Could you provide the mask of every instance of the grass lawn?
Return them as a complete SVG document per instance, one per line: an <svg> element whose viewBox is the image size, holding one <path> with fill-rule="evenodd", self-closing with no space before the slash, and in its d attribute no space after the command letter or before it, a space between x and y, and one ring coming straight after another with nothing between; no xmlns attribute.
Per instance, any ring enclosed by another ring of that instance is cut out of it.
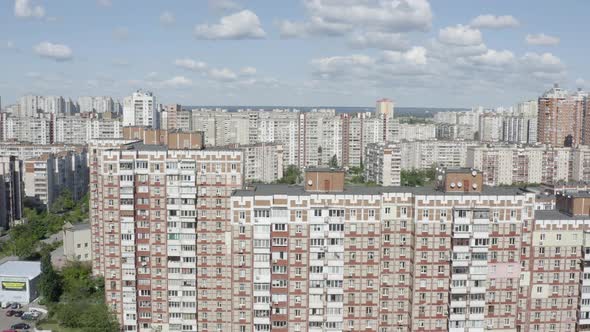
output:
<svg viewBox="0 0 590 332"><path fill-rule="evenodd" d="M54 320L45 320L42 322L37 324L36 328L39 330L50 330L53 332L79 332L82 330L74 328L62 327Z"/></svg>

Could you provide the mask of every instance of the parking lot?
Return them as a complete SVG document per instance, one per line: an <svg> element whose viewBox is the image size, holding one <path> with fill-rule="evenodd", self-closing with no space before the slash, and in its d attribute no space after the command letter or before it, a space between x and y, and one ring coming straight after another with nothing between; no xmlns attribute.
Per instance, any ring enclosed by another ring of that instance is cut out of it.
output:
<svg viewBox="0 0 590 332"><path fill-rule="evenodd" d="M9 330L12 325L19 323L25 323L31 326L32 327L28 330L30 331L34 331L35 322L33 321L27 321L23 320L19 317L10 316L10 317L6 316L7 311L12 310L10 309L0 309L0 331ZM21 310L25 312L29 311L29 305L25 306L17 310Z"/></svg>

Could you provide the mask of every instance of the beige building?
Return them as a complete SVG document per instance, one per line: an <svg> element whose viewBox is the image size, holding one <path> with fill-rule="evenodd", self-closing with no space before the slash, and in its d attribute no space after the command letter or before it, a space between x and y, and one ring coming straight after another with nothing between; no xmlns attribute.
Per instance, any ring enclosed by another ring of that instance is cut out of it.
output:
<svg viewBox="0 0 590 332"><path fill-rule="evenodd" d="M399 186L401 183L401 150L398 144L390 143L375 143L367 145L364 167L364 173L365 181L370 181L385 186Z"/></svg>
<svg viewBox="0 0 590 332"><path fill-rule="evenodd" d="M260 144L256 144L236 147L243 151L244 159L244 180L249 183L253 182L272 183L282 178L284 169L284 158L282 145L278 144L258 143Z"/></svg>
<svg viewBox="0 0 590 332"><path fill-rule="evenodd" d="M63 151L55 153L44 154L24 161L24 187L26 196L36 198L49 207L62 192L67 191L71 193L73 200L80 200L88 191L88 182L89 184L88 169L87 152L86 148L79 148L73 151Z"/></svg>
<svg viewBox="0 0 590 332"><path fill-rule="evenodd" d="M91 233L90 224L86 223L74 224L66 223L63 228L63 249L65 258L70 261L83 261L81 262L91 261L92 257L91 244Z"/></svg>

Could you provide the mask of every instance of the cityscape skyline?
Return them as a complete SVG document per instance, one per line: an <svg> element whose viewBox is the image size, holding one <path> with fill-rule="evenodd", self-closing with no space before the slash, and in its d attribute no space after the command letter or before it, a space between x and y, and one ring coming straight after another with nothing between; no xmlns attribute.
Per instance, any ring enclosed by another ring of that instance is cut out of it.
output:
<svg viewBox="0 0 590 332"><path fill-rule="evenodd" d="M4 104L14 103L23 94L62 95L111 95L121 99L123 92L145 87L163 98L162 103L214 105L295 105L371 106L372 101L385 96L392 97L398 106L433 107L457 107L511 105L521 100L534 99L540 90L547 90L554 81L568 89L586 88L587 71L576 35L562 17L579 22L576 28L583 29L586 21L575 18L585 11L586 4L576 3L566 6L546 1L512 3L501 1L473 6L457 4L452 7L424 0L382 2L372 1L283 1L280 6L262 1L209 1L163 4L147 1L140 7L130 2L99 0L65 4L36 0L19 0L0 3L1 24L0 60L15 64L4 70L5 80L0 84ZM531 7L554 13L556 18L547 22ZM86 27L82 33L74 29L81 24ZM137 15L127 15L132 9Z"/></svg>

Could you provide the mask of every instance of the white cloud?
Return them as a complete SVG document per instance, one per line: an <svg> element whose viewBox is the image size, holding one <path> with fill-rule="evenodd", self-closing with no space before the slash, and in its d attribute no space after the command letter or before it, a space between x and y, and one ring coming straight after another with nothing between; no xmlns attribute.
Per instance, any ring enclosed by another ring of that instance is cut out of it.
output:
<svg viewBox="0 0 590 332"><path fill-rule="evenodd" d="M114 59L112 62L113 65L116 66L125 67L130 65L130 62L126 60L122 59Z"/></svg>
<svg viewBox="0 0 590 332"><path fill-rule="evenodd" d="M62 44L54 44L50 42L45 41L40 43L33 48L38 55L58 61L64 61L71 60L73 56L73 52L72 52L71 48L66 45Z"/></svg>
<svg viewBox="0 0 590 332"><path fill-rule="evenodd" d="M35 5L31 0L15 0L14 9L14 16L22 18L43 18L45 15L45 11L43 7L39 5Z"/></svg>
<svg viewBox="0 0 590 332"><path fill-rule="evenodd" d="M549 46L558 45L560 42L560 38L553 36L547 35L542 33L540 34L528 34L525 39L528 45L536 45Z"/></svg>
<svg viewBox="0 0 590 332"><path fill-rule="evenodd" d="M183 58L185 59L176 59L174 63L177 66L182 68L196 71L200 71L205 69L207 68L207 64L205 62L197 61L187 58Z"/></svg>
<svg viewBox="0 0 590 332"><path fill-rule="evenodd" d="M403 50L408 48L408 42L401 33L392 33L380 32L374 31L376 32L355 33L357 34L353 35L349 41L350 45L355 48L372 48L388 50Z"/></svg>
<svg viewBox="0 0 590 332"><path fill-rule="evenodd" d="M241 74L244 75L248 76L255 75L257 73L257 69L253 67L247 66L249 67L243 67L240 71Z"/></svg>
<svg viewBox="0 0 590 332"><path fill-rule="evenodd" d="M172 78L161 82L162 86L169 87L185 87L190 86L194 83L189 79L183 76L176 76Z"/></svg>
<svg viewBox="0 0 590 332"><path fill-rule="evenodd" d="M426 58L427 50L423 47L414 47L407 51L407 52L387 51L384 52L384 59L388 62L398 63L402 62L411 65L427 65L427 56Z"/></svg>
<svg viewBox="0 0 590 332"><path fill-rule="evenodd" d="M196 26L194 30L195 37L202 39L255 39L264 38L266 35L265 31L262 29L260 21L257 15L251 11L247 10L243 10L234 14L222 17L218 24L201 24Z"/></svg>
<svg viewBox="0 0 590 332"><path fill-rule="evenodd" d="M98 5L105 7L109 7L112 6L112 1L110 0L97 0Z"/></svg>
<svg viewBox="0 0 590 332"><path fill-rule="evenodd" d="M161 21L159 22L165 25L171 25L175 23L175 17L173 13L169 11L164 11L160 16L159 20Z"/></svg>
<svg viewBox="0 0 590 332"><path fill-rule="evenodd" d="M389 32L426 31L431 27L432 15L430 6L427 0L398 0L394 1L368 0L305 0L305 6L309 17L306 21L296 22L286 20L279 22L280 37L287 38L301 37L312 35L341 35L353 31L357 31L361 28L366 32Z"/></svg>
<svg viewBox="0 0 590 332"><path fill-rule="evenodd" d="M237 3L233 1L227 0L209 0L209 6L213 9L217 11L233 11L241 9L241 6Z"/></svg>
<svg viewBox="0 0 590 332"><path fill-rule="evenodd" d="M477 28L487 28L494 29L507 28L511 28L519 26L520 22L514 17L510 15L497 16L488 14L486 15L482 15L478 16L471 21L470 26Z"/></svg>
<svg viewBox="0 0 590 332"><path fill-rule="evenodd" d="M129 37L129 29L126 27L118 27L113 30L113 37L118 40L127 40Z"/></svg>
<svg viewBox="0 0 590 332"><path fill-rule="evenodd" d="M531 71L535 72L554 73L559 73L565 70L565 66L560 59L556 56L550 53L545 53L541 54L529 52L524 55L521 59L523 66Z"/></svg>
<svg viewBox="0 0 590 332"><path fill-rule="evenodd" d="M514 63L515 58L514 54L510 51L506 50L498 51L490 49L484 54L480 55L471 57L471 60L476 64L488 66L493 66L498 67L510 65Z"/></svg>
<svg viewBox="0 0 590 332"><path fill-rule="evenodd" d="M482 43L482 33L477 29L475 29L459 24L455 26L451 26L444 28L439 31L439 39L442 43L446 44L462 46L478 45Z"/></svg>
<svg viewBox="0 0 590 332"><path fill-rule="evenodd" d="M217 69L218 68L214 68L209 71L209 77L214 80L221 81L233 81L237 79L238 75L234 72L231 70L227 68L223 68Z"/></svg>

